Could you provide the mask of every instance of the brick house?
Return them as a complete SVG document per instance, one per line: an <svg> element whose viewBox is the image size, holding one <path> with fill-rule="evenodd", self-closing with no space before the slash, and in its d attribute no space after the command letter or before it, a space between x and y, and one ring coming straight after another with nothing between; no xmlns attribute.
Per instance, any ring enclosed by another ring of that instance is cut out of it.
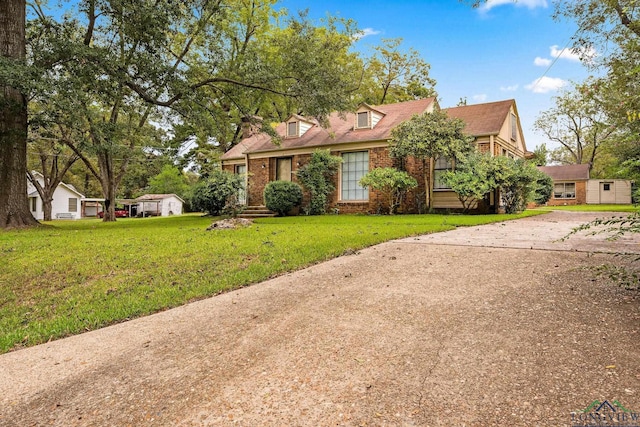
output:
<svg viewBox="0 0 640 427"><path fill-rule="evenodd" d="M547 166L537 168L553 179L553 192L551 198L546 205L551 206L590 204L630 204L632 182L628 180L616 179L590 179L590 169L588 164L579 164L575 165Z"/></svg>
<svg viewBox="0 0 640 427"><path fill-rule="evenodd" d="M401 165L399 160L389 157L389 142L393 128L415 115L434 111L438 106L435 97L377 106L363 104L354 112L341 115L337 113L331 114L326 128L321 127L317 121L294 114L274 129L282 140L279 145L275 144L270 136L260 131L252 131L251 125L244 128L242 141L221 157L222 169L246 176L246 204L250 206L263 205L263 189L267 183L274 180L297 180L296 170L309 162L312 153L319 149L328 149L334 155L341 156L343 161L335 183L336 190L331 198L330 207L338 209L342 213L375 213L386 201L379 192L361 188L357 183L365 173L374 168L391 167L401 167L418 180L418 187L406 196L401 212L420 212L424 207L420 205L426 191L422 162L409 158ZM496 102L457 107L445 109L449 116L462 119L466 124L465 132L474 136L480 151L522 159L527 152L514 99ZM462 205L454 193L443 185L438 177L445 171L453 167L453 161L441 158L428 161L434 188L433 207L444 209L461 209ZM486 210L496 210L496 195L492 194L480 207Z"/></svg>

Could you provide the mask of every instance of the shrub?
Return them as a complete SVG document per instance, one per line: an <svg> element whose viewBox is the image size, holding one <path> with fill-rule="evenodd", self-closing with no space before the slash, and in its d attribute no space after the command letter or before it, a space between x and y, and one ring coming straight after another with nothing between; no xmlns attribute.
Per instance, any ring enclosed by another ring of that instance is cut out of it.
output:
<svg viewBox="0 0 640 427"><path fill-rule="evenodd" d="M243 179L241 176L220 170L215 170L210 174L208 178L197 183L192 190L190 197L191 206L196 211L201 211L213 215L220 215L231 200L235 199L238 193L243 186Z"/></svg>
<svg viewBox="0 0 640 427"><path fill-rule="evenodd" d="M534 193L532 198L535 203L541 205L546 203L550 200L553 190L553 182L552 178L548 175L538 170L536 175L535 188Z"/></svg>
<svg viewBox="0 0 640 427"><path fill-rule="evenodd" d="M302 167L297 172L297 176L299 181L310 194L310 201L309 206L306 210L309 215L317 215L326 213L328 197L335 189L332 183L334 175L336 174L342 161L341 157L331 155L329 150L317 150L312 154L310 162Z"/></svg>
<svg viewBox="0 0 640 427"><path fill-rule="evenodd" d="M272 181L265 186L264 193L264 198L266 207L281 216L284 216L294 208L301 205L303 196L301 186L296 183L288 181Z"/></svg>
<svg viewBox="0 0 640 427"><path fill-rule="evenodd" d="M376 168L370 171L360 179L360 185L366 188L370 187L375 190L379 191L388 199L388 214L394 214L400 205L405 194L408 189L415 188L418 184L416 180L407 173L393 168L388 167L386 168Z"/></svg>

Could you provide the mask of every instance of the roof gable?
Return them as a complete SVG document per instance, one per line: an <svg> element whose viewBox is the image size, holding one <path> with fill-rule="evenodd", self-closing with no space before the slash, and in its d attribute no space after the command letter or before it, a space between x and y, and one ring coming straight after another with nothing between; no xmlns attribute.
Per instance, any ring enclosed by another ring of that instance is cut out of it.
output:
<svg viewBox="0 0 640 427"><path fill-rule="evenodd" d="M447 113L449 117L462 119L466 123L465 132L473 136L498 135L509 118L509 114L515 102L513 99L509 100L448 108L442 110Z"/></svg>

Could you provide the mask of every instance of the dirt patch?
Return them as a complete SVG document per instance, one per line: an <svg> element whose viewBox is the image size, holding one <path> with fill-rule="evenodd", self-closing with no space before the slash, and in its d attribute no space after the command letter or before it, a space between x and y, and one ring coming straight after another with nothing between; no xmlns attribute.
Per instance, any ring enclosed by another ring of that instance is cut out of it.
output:
<svg viewBox="0 0 640 427"><path fill-rule="evenodd" d="M220 229L233 229L243 227L247 227L254 223L252 220L243 218L230 218L216 221L211 224L206 230L208 231Z"/></svg>
<svg viewBox="0 0 640 427"><path fill-rule="evenodd" d="M571 425L571 413L585 408L595 400L618 400L628 409L640 413L640 302L637 292L626 291L593 274L592 267L623 262L613 254L573 250L514 249L488 246L430 243L411 239L382 244L244 289L104 329L0 356L0 425L115 426L200 425L281 426L375 425L406 426ZM532 223L520 219L521 228L512 230L525 235Z"/></svg>

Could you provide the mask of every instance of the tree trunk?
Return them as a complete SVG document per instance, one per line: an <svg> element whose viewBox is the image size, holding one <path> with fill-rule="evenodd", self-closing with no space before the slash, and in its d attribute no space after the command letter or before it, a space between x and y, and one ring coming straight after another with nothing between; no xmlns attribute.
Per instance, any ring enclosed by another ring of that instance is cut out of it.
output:
<svg viewBox="0 0 640 427"><path fill-rule="evenodd" d="M42 199L43 207L43 220L46 221L51 221L52 219L52 197L47 197L46 199Z"/></svg>
<svg viewBox="0 0 640 427"><path fill-rule="evenodd" d="M32 226L38 224L29 209L27 190L26 165L27 139L27 108L25 96L18 90L0 81L0 228L8 228ZM4 57L23 62L26 56L25 26L26 0L1 0L0 5L0 54Z"/></svg>

